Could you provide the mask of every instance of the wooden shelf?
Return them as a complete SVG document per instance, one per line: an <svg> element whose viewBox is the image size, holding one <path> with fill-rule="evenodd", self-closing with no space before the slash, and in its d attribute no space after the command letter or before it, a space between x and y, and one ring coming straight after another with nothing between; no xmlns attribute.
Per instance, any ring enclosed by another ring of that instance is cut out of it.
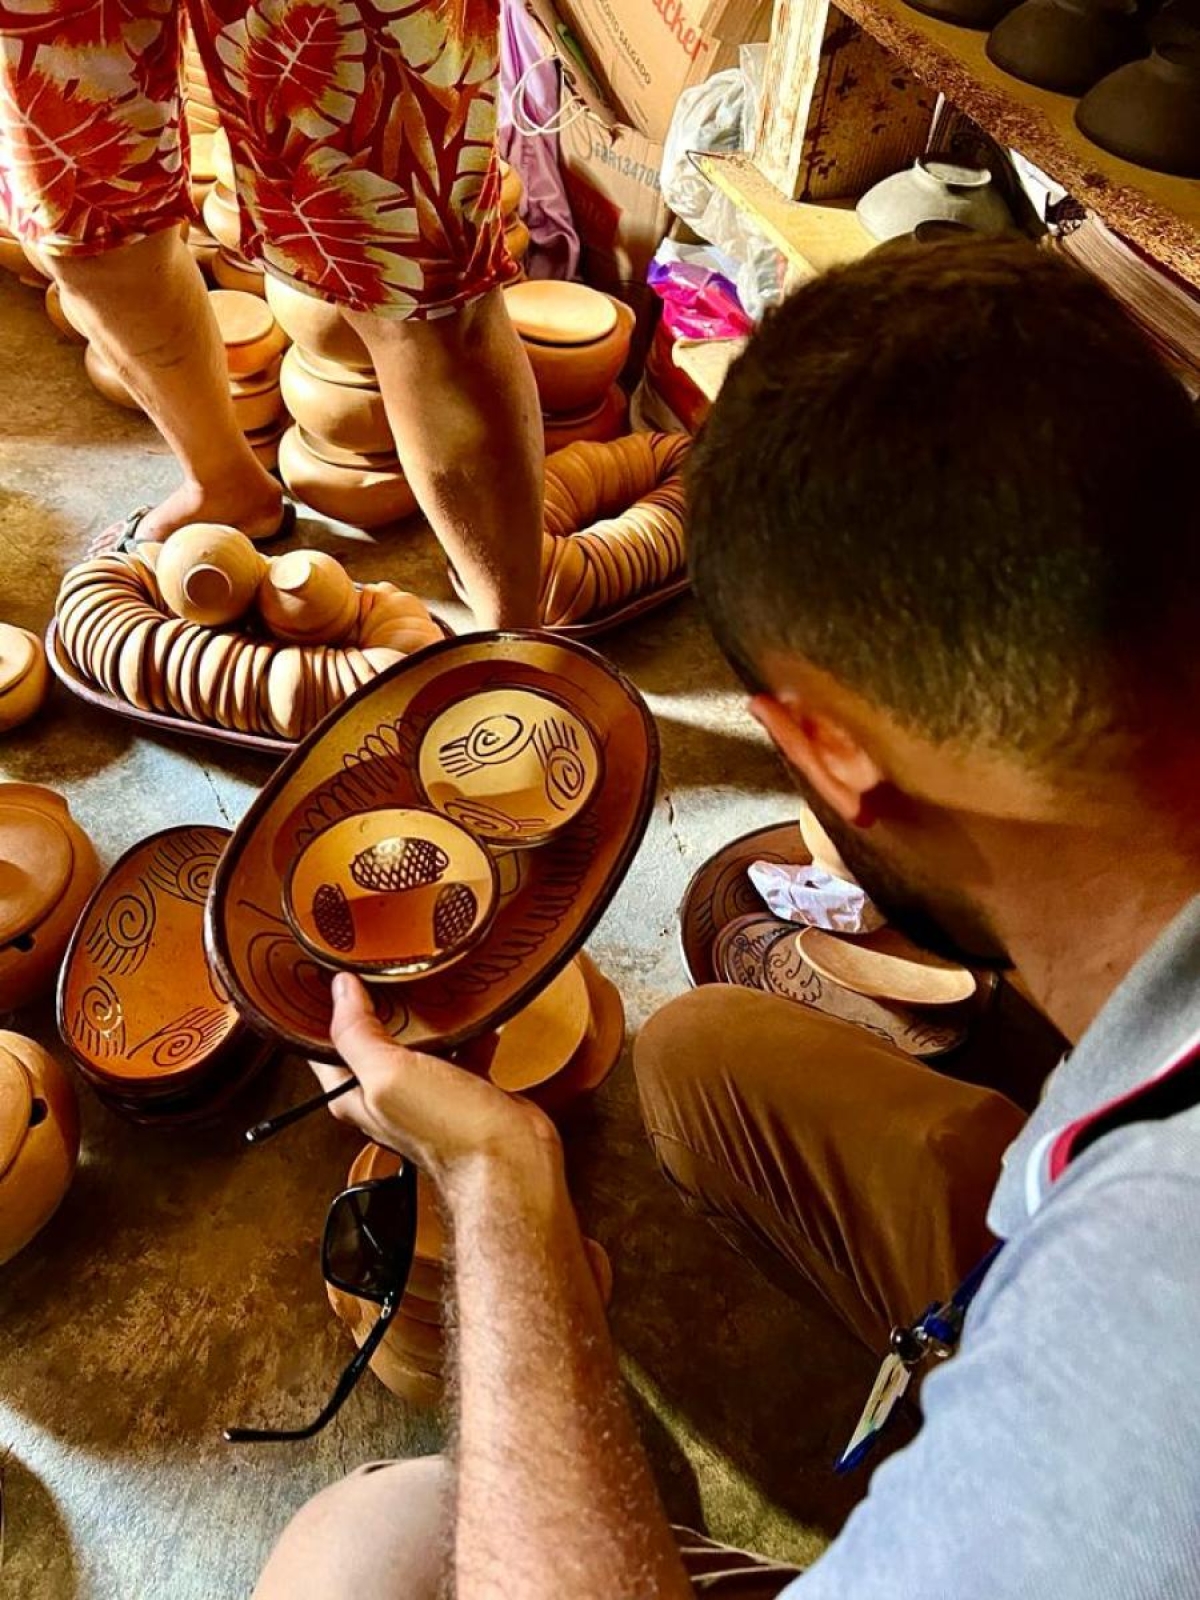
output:
<svg viewBox="0 0 1200 1600"><path fill-rule="evenodd" d="M745 338L698 340L680 338L676 340L672 348L672 355L675 366L685 373L710 402L715 401L729 370L748 342Z"/></svg>
<svg viewBox="0 0 1200 1600"><path fill-rule="evenodd" d="M938 90L1002 144L1016 149L1099 215L1119 233L1195 287L1200 287L1200 181L1160 175L1112 156L1087 140L1074 124L1075 99L1035 89L1001 71L985 55L986 34L949 24L915 11L901 0L836 0L839 9L905 62L912 73Z"/></svg>
<svg viewBox="0 0 1200 1600"><path fill-rule="evenodd" d="M859 259L877 243L859 222L850 201L843 205L822 205L789 200L757 168L745 154L727 156L697 153L692 157L702 174L754 221L762 233L780 250L789 264L791 281L804 282L829 268Z"/></svg>

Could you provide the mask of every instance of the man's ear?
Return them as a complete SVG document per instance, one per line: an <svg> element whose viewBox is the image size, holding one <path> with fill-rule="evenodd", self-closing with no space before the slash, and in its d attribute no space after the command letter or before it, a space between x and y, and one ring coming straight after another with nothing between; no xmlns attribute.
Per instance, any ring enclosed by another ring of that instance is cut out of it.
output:
<svg viewBox="0 0 1200 1600"><path fill-rule="evenodd" d="M799 706L789 706L769 694L759 694L750 701L750 713L765 730L787 763L803 775L827 804L847 822L859 827L868 827L873 820L869 796L885 780L881 768L845 724L823 712L808 711Z"/></svg>

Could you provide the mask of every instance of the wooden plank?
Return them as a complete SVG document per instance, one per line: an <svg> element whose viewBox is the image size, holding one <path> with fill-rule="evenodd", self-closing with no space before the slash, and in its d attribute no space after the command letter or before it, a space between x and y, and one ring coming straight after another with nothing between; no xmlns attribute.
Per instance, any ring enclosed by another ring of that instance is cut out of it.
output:
<svg viewBox="0 0 1200 1600"><path fill-rule="evenodd" d="M744 338L701 340L682 338L676 340L672 348L672 357L675 365L684 372L710 402L715 400L731 366L744 349L748 341Z"/></svg>
<svg viewBox="0 0 1200 1600"><path fill-rule="evenodd" d="M821 52L830 13L829 0L776 0L769 41L757 125L751 151L758 170L788 198L797 192L804 163L804 148L812 100L821 68Z"/></svg>
<svg viewBox="0 0 1200 1600"><path fill-rule="evenodd" d="M1112 228L1190 284L1200 289L1200 182L1153 173L1111 155L1088 141L1073 123L1075 100L1031 87L1001 71L985 56L986 35L940 21L912 9L901 0L839 0L840 8L904 62L914 74L938 90L1001 143L1016 149L1100 215Z"/></svg>
<svg viewBox="0 0 1200 1600"><path fill-rule="evenodd" d="M757 165L744 155L724 156L698 153L693 157L703 174L746 214L787 259L793 282L803 282L832 267L859 259L877 244L862 226L852 207L803 203L788 199L758 170Z"/></svg>

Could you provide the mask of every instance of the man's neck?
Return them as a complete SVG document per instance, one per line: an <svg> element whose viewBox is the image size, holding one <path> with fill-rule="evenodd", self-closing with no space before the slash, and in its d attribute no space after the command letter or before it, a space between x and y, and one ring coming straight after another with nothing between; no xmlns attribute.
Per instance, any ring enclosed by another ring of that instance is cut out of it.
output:
<svg viewBox="0 0 1200 1600"><path fill-rule="evenodd" d="M1191 854L1151 838L1143 816L1140 835L1135 822L1107 852L1094 834L1074 829L1038 829L1036 838L1024 840L1021 877L1026 893L1001 899L991 908L993 924L1034 999L1067 1038L1076 1043L1135 964L1200 889L1200 845Z"/></svg>

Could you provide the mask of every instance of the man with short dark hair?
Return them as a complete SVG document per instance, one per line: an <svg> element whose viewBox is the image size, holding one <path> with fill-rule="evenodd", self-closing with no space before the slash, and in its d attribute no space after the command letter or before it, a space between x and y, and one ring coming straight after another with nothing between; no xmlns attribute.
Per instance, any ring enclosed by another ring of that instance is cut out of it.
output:
<svg viewBox="0 0 1200 1600"><path fill-rule="evenodd" d="M1184 1600L1200 1593L1200 1408L1194 1394L1200 1319L1200 749L1194 621L1200 588L1196 421L1186 396L1099 286L1022 243L978 241L892 248L808 286L769 319L725 384L693 466L691 556L695 588L720 641L753 690L752 704L847 863L899 927L977 962L1016 962L1037 1002L1074 1044L1028 1124L1005 1097L956 1082L844 1024L767 995L710 985L666 1007L639 1040L636 1062L644 1111L663 1166L686 1195L765 1263L816 1283L862 1337L880 1345L898 1323L893 1381L926 1351L962 1346L923 1386L921 1434L877 1472L867 1497L823 1558L801 1576L668 1529L631 1424L565 1183L558 1136L539 1112L442 1063L391 1045L354 979L338 978L335 1041L363 1087L339 1101L340 1112L432 1173L444 1200L455 1248L457 1432L454 1459L370 1469L320 1497L293 1523L264 1575L259 1596L432 1595L449 1569L460 1600L628 1600L689 1595L902 1600ZM1002 1246L989 1260L984 1212Z"/></svg>

